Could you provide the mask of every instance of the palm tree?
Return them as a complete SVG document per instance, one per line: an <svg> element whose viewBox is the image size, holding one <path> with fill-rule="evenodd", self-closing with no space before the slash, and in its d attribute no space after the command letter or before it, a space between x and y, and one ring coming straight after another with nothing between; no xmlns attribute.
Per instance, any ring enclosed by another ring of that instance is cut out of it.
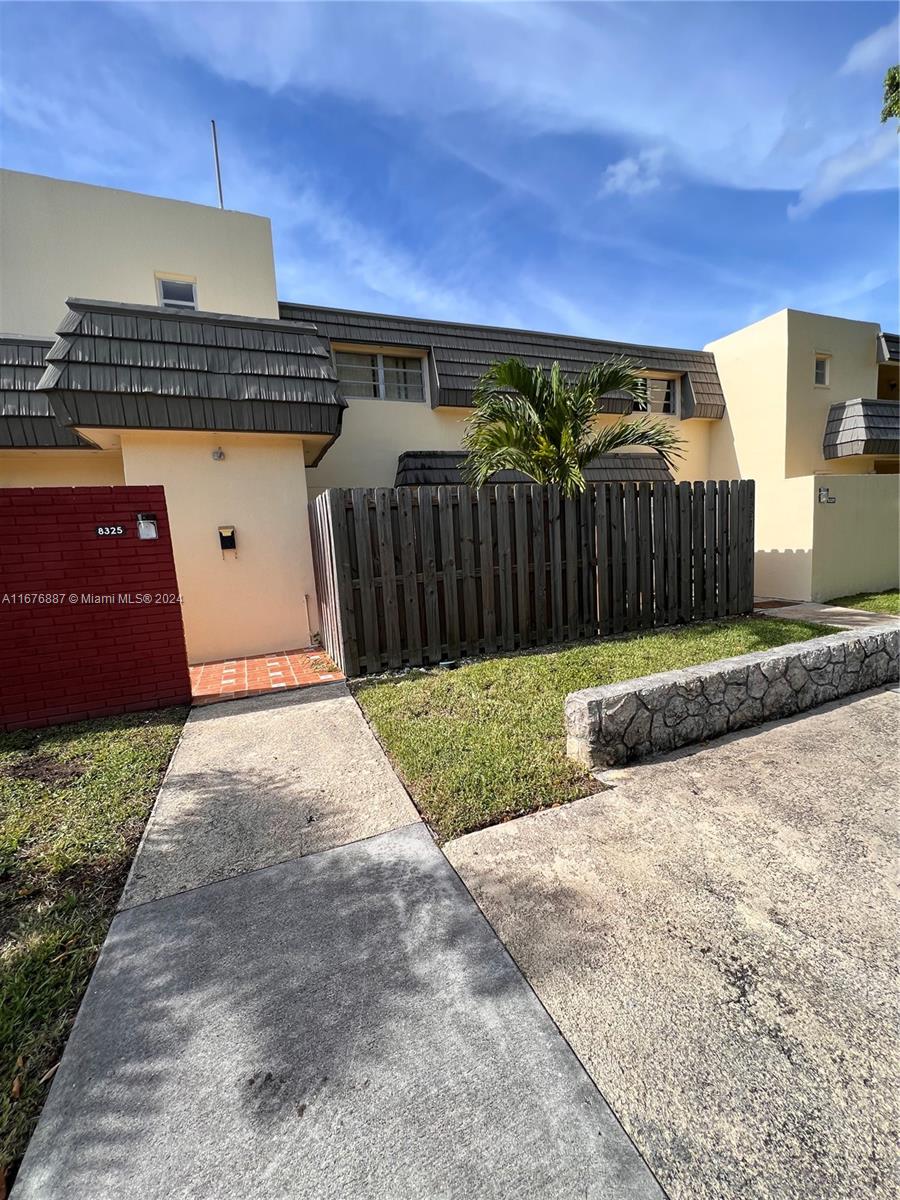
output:
<svg viewBox="0 0 900 1200"><path fill-rule="evenodd" d="M669 465L682 454L681 441L666 422L643 416L599 428L595 422L599 400L612 392L624 393L645 409L647 405L647 382L637 374L637 366L625 358L613 358L586 370L574 379L568 379L555 361L547 374L541 366L531 367L514 357L492 364L474 387L474 413L469 420L463 443L468 455L462 467L465 480L478 489L497 470L515 470L543 485L556 485L570 498L585 489L584 468L595 459L626 447L646 447L657 451Z"/></svg>

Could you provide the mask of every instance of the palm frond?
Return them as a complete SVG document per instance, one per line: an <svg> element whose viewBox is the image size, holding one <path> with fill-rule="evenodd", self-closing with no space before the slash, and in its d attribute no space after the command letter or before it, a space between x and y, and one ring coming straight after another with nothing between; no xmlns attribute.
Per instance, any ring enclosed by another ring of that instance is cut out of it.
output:
<svg viewBox="0 0 900 1200"><path fill-rule="evenodd" d="M492 364L476 383L473 396L476 409L495 396L516 394L534 403L539 403L542 395L546 389L546 379L541 367L530 367L519 359L512 357Z"/></svg>
<svg viewBox="0 0 900 1200"><path fill-rule="evenodd" d="M540 366L531 367L515 357L493 363L478 381L474 390L474 408L462 443L468 452L462 468L465 480L479 488L498 470L517 470L539 483L559 486L567 497L585 490L584 468L596 458L627 446L644 446L659 452L669 465L682 453L680 440L667 423L646 418L623 420L597 431L597 414L601 399L613 392L631 397L640 407L647 407L647 383L638 373L641 368L626 358L616 357L588 368L572 381L555 361L546 373Z"/></svg>
<svg viewBox="0 0 900 1200"><path fill-rule="evenodd" d="M627 447L640 447L655 450L665 461L670 468L674 465L674 460L683 456L683 442L666 422L644 416L636 419L622 419L600 430L582 446L582 464L586 465L595 459Z"/></svg>

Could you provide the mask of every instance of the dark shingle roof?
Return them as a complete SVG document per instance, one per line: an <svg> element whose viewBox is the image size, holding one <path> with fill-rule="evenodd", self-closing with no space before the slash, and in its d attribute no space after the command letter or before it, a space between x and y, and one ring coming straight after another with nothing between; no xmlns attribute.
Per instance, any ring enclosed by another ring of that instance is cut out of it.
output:
<svg viewBox="0 0 900 1200"><path fill-rule="evenodd" d="M882 401L866 399L856 399L831 405L827 419L823 442L823 454L826 460L855 455L872 454L897 455L900 451L900 404L894 401Z"/></svg>
<svg viewBox="0 0 900 1200"><path fill-rule="evenodd" d="M59 424L53 416L47 396L35 390L45 369L44 356L52 344L52 340L11 335L0 335L0 448L91 448L74 431Z"/></svg>
<svg viewBox="0 0 900 1200"><path fill-rule="evenodd" d="M279 307L282 318L312 323L333 342L412 347L430 351L431 388L434 405L471 407L474 383L492 362L511 356L547 366L557 359L565 370L576 373L597 362L618 355L627 355L645 368L683 375L682 416L686 417L722 418L726 406L713 355L709 352L624 344L578 337L366 313L282 302ZM604 399L603 412L631 412L631 401L625 398L611 396Z"/></svg>
<svg viewBox="0 0 900 1200"><path fill-rule="evenodd" d="M900 335L893 333L882 332L879 336L878 359L879 362L900 362Z"/></svg>
<svg viewBox="0 0 900 1200"><path fill-rule="evenodd" d="M462 483L461 464L466 455L459 451L407 451L400 454L394 486L457 485ZM656 452L611 454L598 459L584 471L588 483L657 481L670 482L672 477L664 460ZM501 471L492 476L490 483L534 482L521 473L513 471Z"/></svg>
<svg viewBox="0 0 900 1200"><path fill-rule="evenodd" d="M59 327L39 387L49 394L54 413L63 424L80 426L260 432L337 435L346 401L339 395L329 349L313 328L279 320L70 299L69 311Z"/></svg>

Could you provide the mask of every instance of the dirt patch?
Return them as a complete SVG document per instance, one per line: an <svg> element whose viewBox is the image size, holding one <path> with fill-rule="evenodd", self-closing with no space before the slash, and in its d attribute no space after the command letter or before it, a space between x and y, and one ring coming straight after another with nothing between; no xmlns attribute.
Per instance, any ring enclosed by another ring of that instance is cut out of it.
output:
<svg viewBox="0 0 900 1200"><path fill-rule="evenodd" d="M35 754L19 760L0 769L0 775L13 779L30 780L65 787L78 781L85 773L89 764L85 758L76 758L61 760L46 754Z"/></svg>

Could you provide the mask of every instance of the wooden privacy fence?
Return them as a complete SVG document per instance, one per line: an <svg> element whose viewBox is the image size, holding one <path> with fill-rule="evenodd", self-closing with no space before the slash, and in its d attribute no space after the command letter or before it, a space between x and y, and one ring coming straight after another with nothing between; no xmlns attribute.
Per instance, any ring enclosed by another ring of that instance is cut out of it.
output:
<svg viewBox="0 0 900 1200"><path fill-rule="evenodd" d="M524 484L490 486L477 491L461 486L327 490L311 504L312 539L322 639L326 649L347 676L531 647L750 612L753 600L753 481L711 481L692 483L607 483L588 487L579 497L567 501L556 489Z"/></svg>

